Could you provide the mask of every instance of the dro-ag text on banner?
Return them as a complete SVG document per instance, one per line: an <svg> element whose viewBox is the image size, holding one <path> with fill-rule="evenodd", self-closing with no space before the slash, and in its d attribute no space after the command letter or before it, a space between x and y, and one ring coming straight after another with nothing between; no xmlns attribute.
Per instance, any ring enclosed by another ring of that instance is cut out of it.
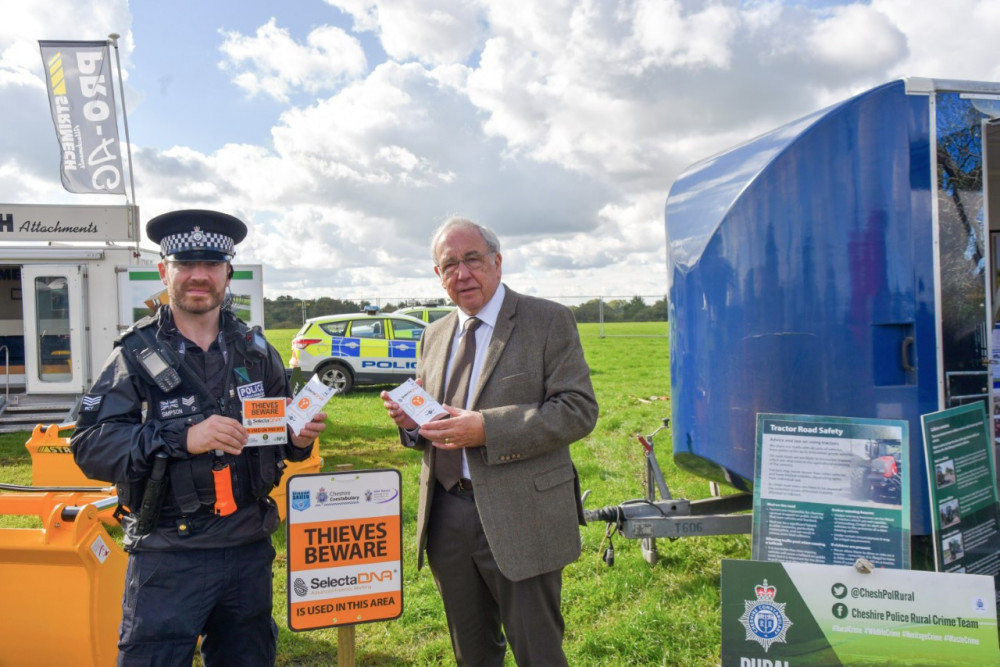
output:
<svg viewBox="0 0 1000 667"><path fill-rule="evenodd" d="M125 188L113 88L112 65L107 41L39 41L52 116L61 153L61 179L66 191L85 194L124 194Z"/></svg>

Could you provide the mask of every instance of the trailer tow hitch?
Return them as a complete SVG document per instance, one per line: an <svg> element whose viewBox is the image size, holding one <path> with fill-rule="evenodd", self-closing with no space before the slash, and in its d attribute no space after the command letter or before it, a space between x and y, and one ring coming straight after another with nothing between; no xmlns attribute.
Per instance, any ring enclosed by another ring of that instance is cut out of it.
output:
<svg viewBox="0 0 1000 667"><path fill-rule="evenodd" d="M651 434L637 437L645 451L646 497L592 510L583 510L586 523L603 522L607 524L605 540L609 543L603 554L604 561L611 567L614 562L613 545L610 540L616 532L628 539L641 539L643 558L651 565L658 561L656 538L671 538L739 534L749 534L752 529L752 513L745 513L752 508L753 496L749 492L697 500L673 499L655 456L652 439L658 432L669 426L669 418L663 418L663 424ZM582 496L584 502L589 495L589 491ZM660 498L655 498L658 490Z"/></svg>

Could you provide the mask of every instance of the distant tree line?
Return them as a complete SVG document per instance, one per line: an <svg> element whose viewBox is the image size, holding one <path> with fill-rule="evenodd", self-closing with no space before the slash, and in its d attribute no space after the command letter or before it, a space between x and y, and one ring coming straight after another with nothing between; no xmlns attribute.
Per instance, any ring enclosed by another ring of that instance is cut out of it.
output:
<svg viewBox="0 0 1000 667"><path fill-rule="evenodd" d="M298 329L303 323L304 319L326 315L361 312L364 305L358 302L327 297L305 300L286 295L272 299L264 298L264 316L266 329Z"/></svg>
<svg viewBox="0 0 1000 667"><path fill-rule="evenodd" d="M265 329L298 329L305 319L319 316L362 312L367 302L347 300L326 297L304 300L284 294L274 299L264 298L264 309ZM618 299L603 301L596 298L576 306L569 306L578 322L601 322L608 322L666 321L668 316L665 298L647 306L641 296L634 296L630 300ZM396 304L387 304L380 307L381 311L392 312L405 306L420 305L416 301Z"/></svg>
<svg viewBox="0 0 1000 667"><path fill-rule="evenodd" d="M570 306L578 322L601 322L615 322L667 321L668 317L666 298L658 300L651 305L646 305L643 299L635 295L631 300L614 299L603 302L603 309L601 299L593 299L577 306Z"/></svg>

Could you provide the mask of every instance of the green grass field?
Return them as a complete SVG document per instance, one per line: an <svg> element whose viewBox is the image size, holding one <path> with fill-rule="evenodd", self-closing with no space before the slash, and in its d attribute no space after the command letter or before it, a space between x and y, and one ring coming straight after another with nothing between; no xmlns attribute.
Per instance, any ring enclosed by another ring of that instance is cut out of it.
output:
<svg viewBox="0 0 1000 667"><path fill-rule="evenodd" d="M571 665L715 665L719 663L720 561L724 558L750 558L750 536L705 537L659 542L660 562L652 567L643 560L638 542L615 537L616 565L608 568L600 559L606 526L593 524L581 529L584 554L564 571L563 606L567 629L565 647ZM600 417L595 431L571 449L585 490L591 490L586 506L593 508L644 496L643 452L634 435L652 432L670 412L669 383L669 347L665 322L606 324L587 324L579 325L600 408ZM404 571L404 612L398 620L356 626L356 657L358 665L453 665L442 606L429 571L416 572L414 538L420 456L399 446L395 429L382 409L377 387L357 389L328 403L329 425L320 444L325 471L333 471L337 464L348 463L356 469L399 469L403 479ZM283 528L274 537L279 554L275 569L275 618L281 630L278 665L327 665L336 664L337 629L297 633L286 629L285 540ZM663 431L656 439L657 456L674 497L694 499L709 496L708 482L678 470L672 462L669 432ZM30 479L30 461L23 446L28 433L0 437L0 482L26 484ZM287 360L294 330L273 330L267 335Z"/></svg>

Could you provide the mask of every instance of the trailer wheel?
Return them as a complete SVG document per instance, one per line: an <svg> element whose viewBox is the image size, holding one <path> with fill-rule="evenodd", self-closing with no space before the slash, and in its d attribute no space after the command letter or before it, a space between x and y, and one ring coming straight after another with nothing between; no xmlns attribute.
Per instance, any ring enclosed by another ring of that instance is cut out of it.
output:
<svg viewBox="0 0 1000 667"><path fill-rule="evenodd" d="M337 389L339 394L345 394L349 392L353 385L353 378L350 371L344 366L338 363L330 363L322 366L316 372L321 381L327 386Z"/></svg>

